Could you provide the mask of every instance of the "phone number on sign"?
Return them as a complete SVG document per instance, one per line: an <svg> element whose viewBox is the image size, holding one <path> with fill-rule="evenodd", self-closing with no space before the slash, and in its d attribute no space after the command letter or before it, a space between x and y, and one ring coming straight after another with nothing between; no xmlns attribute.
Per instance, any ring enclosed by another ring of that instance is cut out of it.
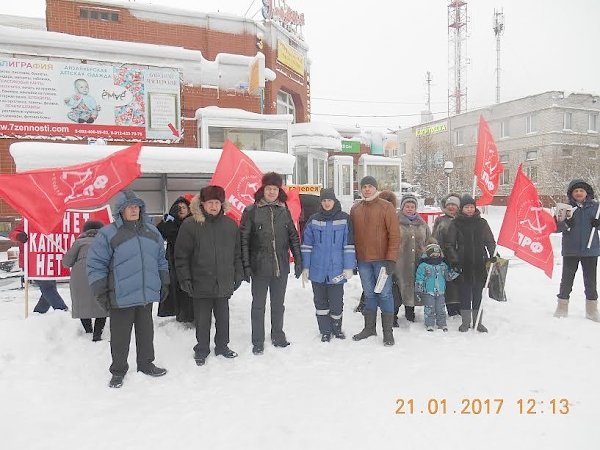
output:
<svg viewBox="0 0 600 450"><path fill-rule="evenodd" d="M421 402L408 398L398 398L396 402L395 415L446 415L450 414L463 415L499 415L509 412L514 412L520 415L537 415L541 414L552 415L568 415L571 411L571 404L567 398L538 399L532 398L519 398L512 401L508 401L502 398L462 398L456 405L444 398L431 398Z"/></svg>

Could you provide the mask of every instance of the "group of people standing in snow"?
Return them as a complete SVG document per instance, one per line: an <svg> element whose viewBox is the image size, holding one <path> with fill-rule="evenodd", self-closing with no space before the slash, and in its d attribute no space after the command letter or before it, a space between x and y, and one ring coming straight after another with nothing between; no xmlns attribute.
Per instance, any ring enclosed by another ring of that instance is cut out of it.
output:
<svg viewBox="0 0 600 450"><path fill-rule="evenodd" d="M444 214L436 219L432 232L417 212L417 198L410 194L402 197L398 208L396 196L388 191L379 192L376 178L367 175L360 182L361 197L348 214L342 211L333 189L321 189L319 210L304 222L302 245L287 204L281 175L267 172L255 196L255 202L244 210L239 227L226 213L229 207L222 186L206 186L193 198L179 197L156 228L145 213L145 203L129 189L117 194L115 222L108 225L90 221L63 260L73 269L71 284L73 317L80 318L85 331L93 333L93 341L100 340L107 315L110 319L112 361L110 387L121 387L129 365L127 361L132 328L136 328L137 370L155 378L168 372L154 364L152 304L159 301L158 316L175 316L179 322L195 324L194 362L202 367L210 353L211 321L215 316L215 354L234 359L238 354L229 348L229 299L244 280L251 283L252 301L251 313L252 351L256 356L264 353L266 297L270 296L271 342L276 348L290 345L283 328L290 251L294 259L294 276L311 282L317 322L322 342L346 338L342 328L344 285L358 271L363 290L364 329L352 337L357 341L376 335L377 310L380 309L384 345L394 345L393 327L399 326L398 311L403 304L407 321L415 322L415 307L424 305L424 323L426 331L448 330L446 315L461 315L460 332L475 326L487 274L486 264L495 262L496 240L471 195L450 194L441 201ZM586 236L599 227L598 208L591 185L575 179L566 192L573 207L572 215L558 223L558 231L563 233L563 273L555 316L565 317L574 276L580 262L584 273L587 318L598 322L596 272L600 246L596 232L588 249ZM35 310L43 314L50 307L68 309L46 287ZM22 229L14 229L10 237L24 244L28 238ZM479 317L477 332L488 332Z"/></svg>

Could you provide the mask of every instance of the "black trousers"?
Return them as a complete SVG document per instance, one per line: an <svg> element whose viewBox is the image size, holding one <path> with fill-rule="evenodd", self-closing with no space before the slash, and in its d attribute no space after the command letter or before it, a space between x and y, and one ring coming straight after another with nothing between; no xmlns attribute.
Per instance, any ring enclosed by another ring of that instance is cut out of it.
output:
<svg viewBox="0 0 600 450"><path fill-rule="evenodd" d="M580 262L581 264L584 283L584 292L587 300L598 300L597 285L597 263L598 257L587 257L565 256L563 262L562 274L558 298L563 299L569 299L572 289L575 275Z"/></svg>
<svg viewBox="0 0 600 450"><path fill-rule="evenodd" d="M110 367L110 372L114 375L124 376L128 370L129 367L127 362L132 329L135 325L136 352L137 370L144 370L151 367L155 357L153 343L154 332L152 314L152 303L144 306L139 306L124 308L110 310L110 327L111 337L110 341L111 347L112 363Z"/></svg>
<svg viewBox="0 0 600 450"><path fill-rule="evenodd" d="M478 310L480 306L482 298L482 294L485 282L472 277L470 280L463 279L459 287L460 299L460 310Z"/></svg>
<svg viewBox="0 0 600 450"><path fill-rule="evenodd" d="M252 280L251 289L253 297L251 311L252 335L252 341L253 345L264 345L265 333L264 319L267 293L269 291L270 298L271 320L271 340L279 343L287 339L283 330L284 306L284 300L287 284L287 274L277 277L252 276Z"/></svg>
<svg viewBox="0 0 600 450"><path fill-rule="evenodd" d="M229 311L228 298L193 298L194 317L197 343L194 347L195 354L200 357L205 358L210 354L210 337L212 317L214 313L216 331L214 339L216 351L223 350L229 345Z"/></svg>

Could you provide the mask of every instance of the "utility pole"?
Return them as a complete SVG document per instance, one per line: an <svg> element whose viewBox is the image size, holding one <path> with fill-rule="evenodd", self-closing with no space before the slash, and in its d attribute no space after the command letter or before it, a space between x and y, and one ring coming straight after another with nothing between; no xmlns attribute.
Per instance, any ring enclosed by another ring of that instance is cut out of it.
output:
<svg viewBox="0 0 600 450"><path fill-rule="evenodd" d="M427 71L426 74L427 91L426 96L426 103L427 111L431 112L431 82L432 80L430 71Z"/></svg>

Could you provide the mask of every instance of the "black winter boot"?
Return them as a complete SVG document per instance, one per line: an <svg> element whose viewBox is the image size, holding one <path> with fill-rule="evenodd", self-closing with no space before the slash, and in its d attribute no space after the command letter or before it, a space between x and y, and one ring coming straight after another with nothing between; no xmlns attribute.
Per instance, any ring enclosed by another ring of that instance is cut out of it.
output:
<svg viewBox="0 0 600 450"><path fill-rule="evenodd" d="M92 341L96 342L102 340L102 333L105 326L106 320L106 318L95 318L94 323L93 336Z"/></svg>
<svg viewBox="0 0 600 450"><path fill-rule="evenodd" d="M82 325L86 333L92 333L93 331L92 327L92 323L91 319L80 319Z"/></svg>
<svg viewBox="0 0 600 450"><path fill-rule="evenodd" d="M480 332L488 332L488 330L482 323L483 313L482 311L480 319L480 323L477 326L477 331ZM474 328L477 318L477 317L479 310L473 310L472 312L473 326Z"/></svg>
<svg viewBox="0 0 600 450"><path fill-rule="evenodd" d="M459 327L459 331L462 332L467 332L469 329L471 325L471 310L461 310L461 313L462 323Z"/></svg>
<svg viewBox="0 0 600 450"><path fill-rule="evenodd" d="M393 325L394 313L381 313L381 317L383 332L383 342L385 346L393 346L395 343L393 335Z"/></svg>
<svg viewBox="0 0 600 450"><path fill-rule="evenodd" d="M340 339L344 339L346 338L345 334L342 330L342 319L332 319L332 322L333 334L336 338Z"/></svg>
<svg viewBox="0 0 600 450"><path fill-rule="evenodd" d="M353 340L357 341L365 339L371 336L377 336L376 329L376 319L377 315L376 311L365 311L363 312L365 324L363 330L357 334L353 336Z"/></svg>
<svg viewBox="0 0 600 450"><path fill-rule="evenodd" d="M415 321L415 315L414 306L409 306L405 305L405 315L407 320L414 323Z"/></svg>
<svg viewBox="0 0 600 450"><path fill-rule="evenodd" d="M363 312L363 311L365 304L365 300L364 293L362 293L358 304L354 311L357 312Z"/></svg>

